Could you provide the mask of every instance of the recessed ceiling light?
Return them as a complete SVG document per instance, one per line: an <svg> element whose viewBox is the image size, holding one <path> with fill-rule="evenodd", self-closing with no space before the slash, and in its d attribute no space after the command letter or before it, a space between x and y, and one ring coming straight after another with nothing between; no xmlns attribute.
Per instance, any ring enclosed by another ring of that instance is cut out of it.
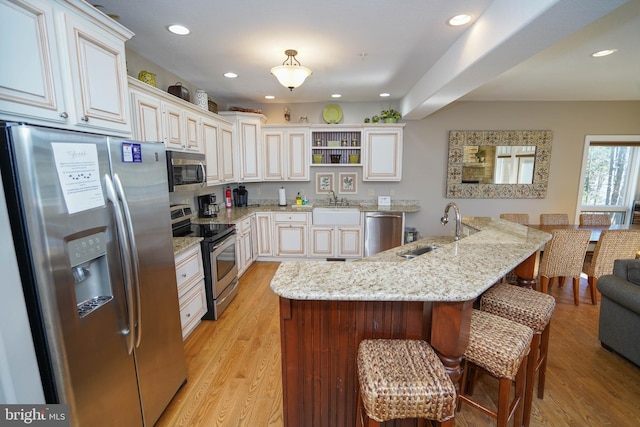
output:
<svg viewBox="0 0 640 427"><path fill-rule="evenodd" d="M590 55L593 57L602 57L610 55L618 51L616 50L618 49L606 49L608 50L603 50L595 52Z"/></svg>
<svg viewBox="0 0 640 427"><path fill-rule="evenodd" d="M190 34L190 30L186 27L182 25L178 24L172 24L167 27L168 31L169 31L174 34L179 35L186 35Z"/></svg>
<svg viewBox="0 0 640 427"><path fill-rule="evenodd" d="M461 26L466 24L471 21L471 15L462 14L453 17L449 19L448 24L452 26Z"/></svg>
<svg viewBox="0 0 640 427"><path fill-rule="evenodd" d="M334 98L341 98L342 95L338 93L334 93L336 94L332 94L331 97Z"/></svg>
<svg viewBox="0 0 640 427"><path fill-rule="evenodd" d="M271 95L267 95L266 94L265 99L275 99L275 96Z"/></svg>
<svg viewBox="0 0 640 427"><path fill-rule="evenodd" d="M379 96L382 97L389 97L390 95L390 93L380 93Z"/></svg>
<svg viewBox="0 0 640 427"><path fill-rule="evenodd" d="M239 76L236 73L232 72L226 72L225 74L224 72L224 77L231 78L235 78Z"/></svg>

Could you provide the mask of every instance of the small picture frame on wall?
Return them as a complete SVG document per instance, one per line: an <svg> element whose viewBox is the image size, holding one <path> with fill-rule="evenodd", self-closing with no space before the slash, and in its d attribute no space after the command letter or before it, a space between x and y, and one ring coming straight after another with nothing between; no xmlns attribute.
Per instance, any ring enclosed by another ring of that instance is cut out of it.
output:
<svg viewBox="0 0 640 427"><path fill-rule="evenodd" d="M338 190L339 194L357 194L357 186L358 176L357 172L343 172L339 173L339 177L338 184L339 185Z"/></svg>
<svg viewBox="0 0 640 427"><path fill-rule="evenodd" d="M316 173L316 194L327 194L334 190L334 173L328 173L322 172L324 173Z"/></svg>

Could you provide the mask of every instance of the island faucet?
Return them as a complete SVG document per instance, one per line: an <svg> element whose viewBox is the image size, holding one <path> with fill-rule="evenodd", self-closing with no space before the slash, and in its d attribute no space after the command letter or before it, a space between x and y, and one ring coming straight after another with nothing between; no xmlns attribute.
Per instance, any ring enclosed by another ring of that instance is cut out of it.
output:
<svg viewBox="0 0 640 427"><path fill-rule="evenodd" d="M458 207L455 202L451 202L446 205L444 211L444 215L441 219L441 223L444 225L448 223L449 220L448 215L449 209L452 208L454 209L456 217L455 218L456 222L455 231L455 235L454 240L457 241L460 239L461 227L461 217L460 212Z"/></svg>

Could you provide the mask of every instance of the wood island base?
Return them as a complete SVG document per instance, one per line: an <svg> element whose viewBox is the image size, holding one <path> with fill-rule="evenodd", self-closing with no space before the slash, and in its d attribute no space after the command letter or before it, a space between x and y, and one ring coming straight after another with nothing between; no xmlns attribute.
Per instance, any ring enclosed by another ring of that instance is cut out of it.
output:
<svg viewBox="0 0 640 427"><path fill-rule="evenodd" d="M352 427L356 425L357 372L356 367L357 348L362 339L373 338L426 339L435 348L456 385L461 374L460 361L468 340L471 312L473 301L459 302L349 301L328 301L292 300L281 297L280 302L284 425L288 427L300 426L327 427ZM399 420L383 424L387 426L416 426L415 420Z"/></svg>

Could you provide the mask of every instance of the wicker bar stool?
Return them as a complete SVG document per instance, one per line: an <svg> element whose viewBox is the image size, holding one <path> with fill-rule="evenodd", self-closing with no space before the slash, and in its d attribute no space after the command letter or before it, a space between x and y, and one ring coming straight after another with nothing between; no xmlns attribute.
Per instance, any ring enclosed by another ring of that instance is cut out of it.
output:
<svg viewBox="0 0 640 427"><path fill-rule="evenodd" d="M613 264L616 259L631 259L636 258L636 253L640 248L640 231L624 230L603 230L594 250L592 258L584 263L582 271L587 274L592 304L597 304L597 291L596 293L597 280L600 276L613 273Z"/></svg>
<svg viewBox="0 0 640 427"><path fill-rule="evenodd" d="M529 225L529 215L525 213L503 213L498 216L502 219L503 219L523 225Z"/></svg>
<svg viewBox="0 0 640 427"><path fill-rule="evenodd" d="M456 401L455 387L438 356L427 342L420 340L388 339L367 339L360 343L357 356L357 366L359 385L357 413L357 426L380 426L381 422L398 419L411 418L426 419L438 422L440 426L452 427Z"/></svg>
<svg viewBox="0 0 640 427"><path fill-rule="evenodd" d="M538 373L538 398L543 399L544 391L551 321L555 305L555 300L552 296L533 290L506 284L496 284L484 293L481 298L480 309L526 326L532 329L534 333L531 345L531 352L528 357L523 416L523 426L528 427L530 423L535 374Z"/></svg>
<svg viewBox="0 0 640 427"><path fill-rule="evenodd" d="M552 236L551 240L546 244L539 269L541 292L546 294L549 281L555 277L571 277L573 280L573 285L574 301L575 305L579 305L579 283L585 257L591 234L590 230L556 229L551 232Z"/></svg>
<svg viewBox="0 0 640 427"><path fill-rule="evenodd" d="M522 425L523 405L523 395L526 377L527 356L529 352L534 331L528 327L484 311L472 310L469 344L464 354L464 367L458 404L458 411L462 401L497 419L497 427L506 427L509 419L513 418L513 425L518 427ZM471 398L472 386L468 381L469 370L479 368L499 380L497 412ZM512 383L515 389L513 399L511 399L511 387Z"/></svg>

